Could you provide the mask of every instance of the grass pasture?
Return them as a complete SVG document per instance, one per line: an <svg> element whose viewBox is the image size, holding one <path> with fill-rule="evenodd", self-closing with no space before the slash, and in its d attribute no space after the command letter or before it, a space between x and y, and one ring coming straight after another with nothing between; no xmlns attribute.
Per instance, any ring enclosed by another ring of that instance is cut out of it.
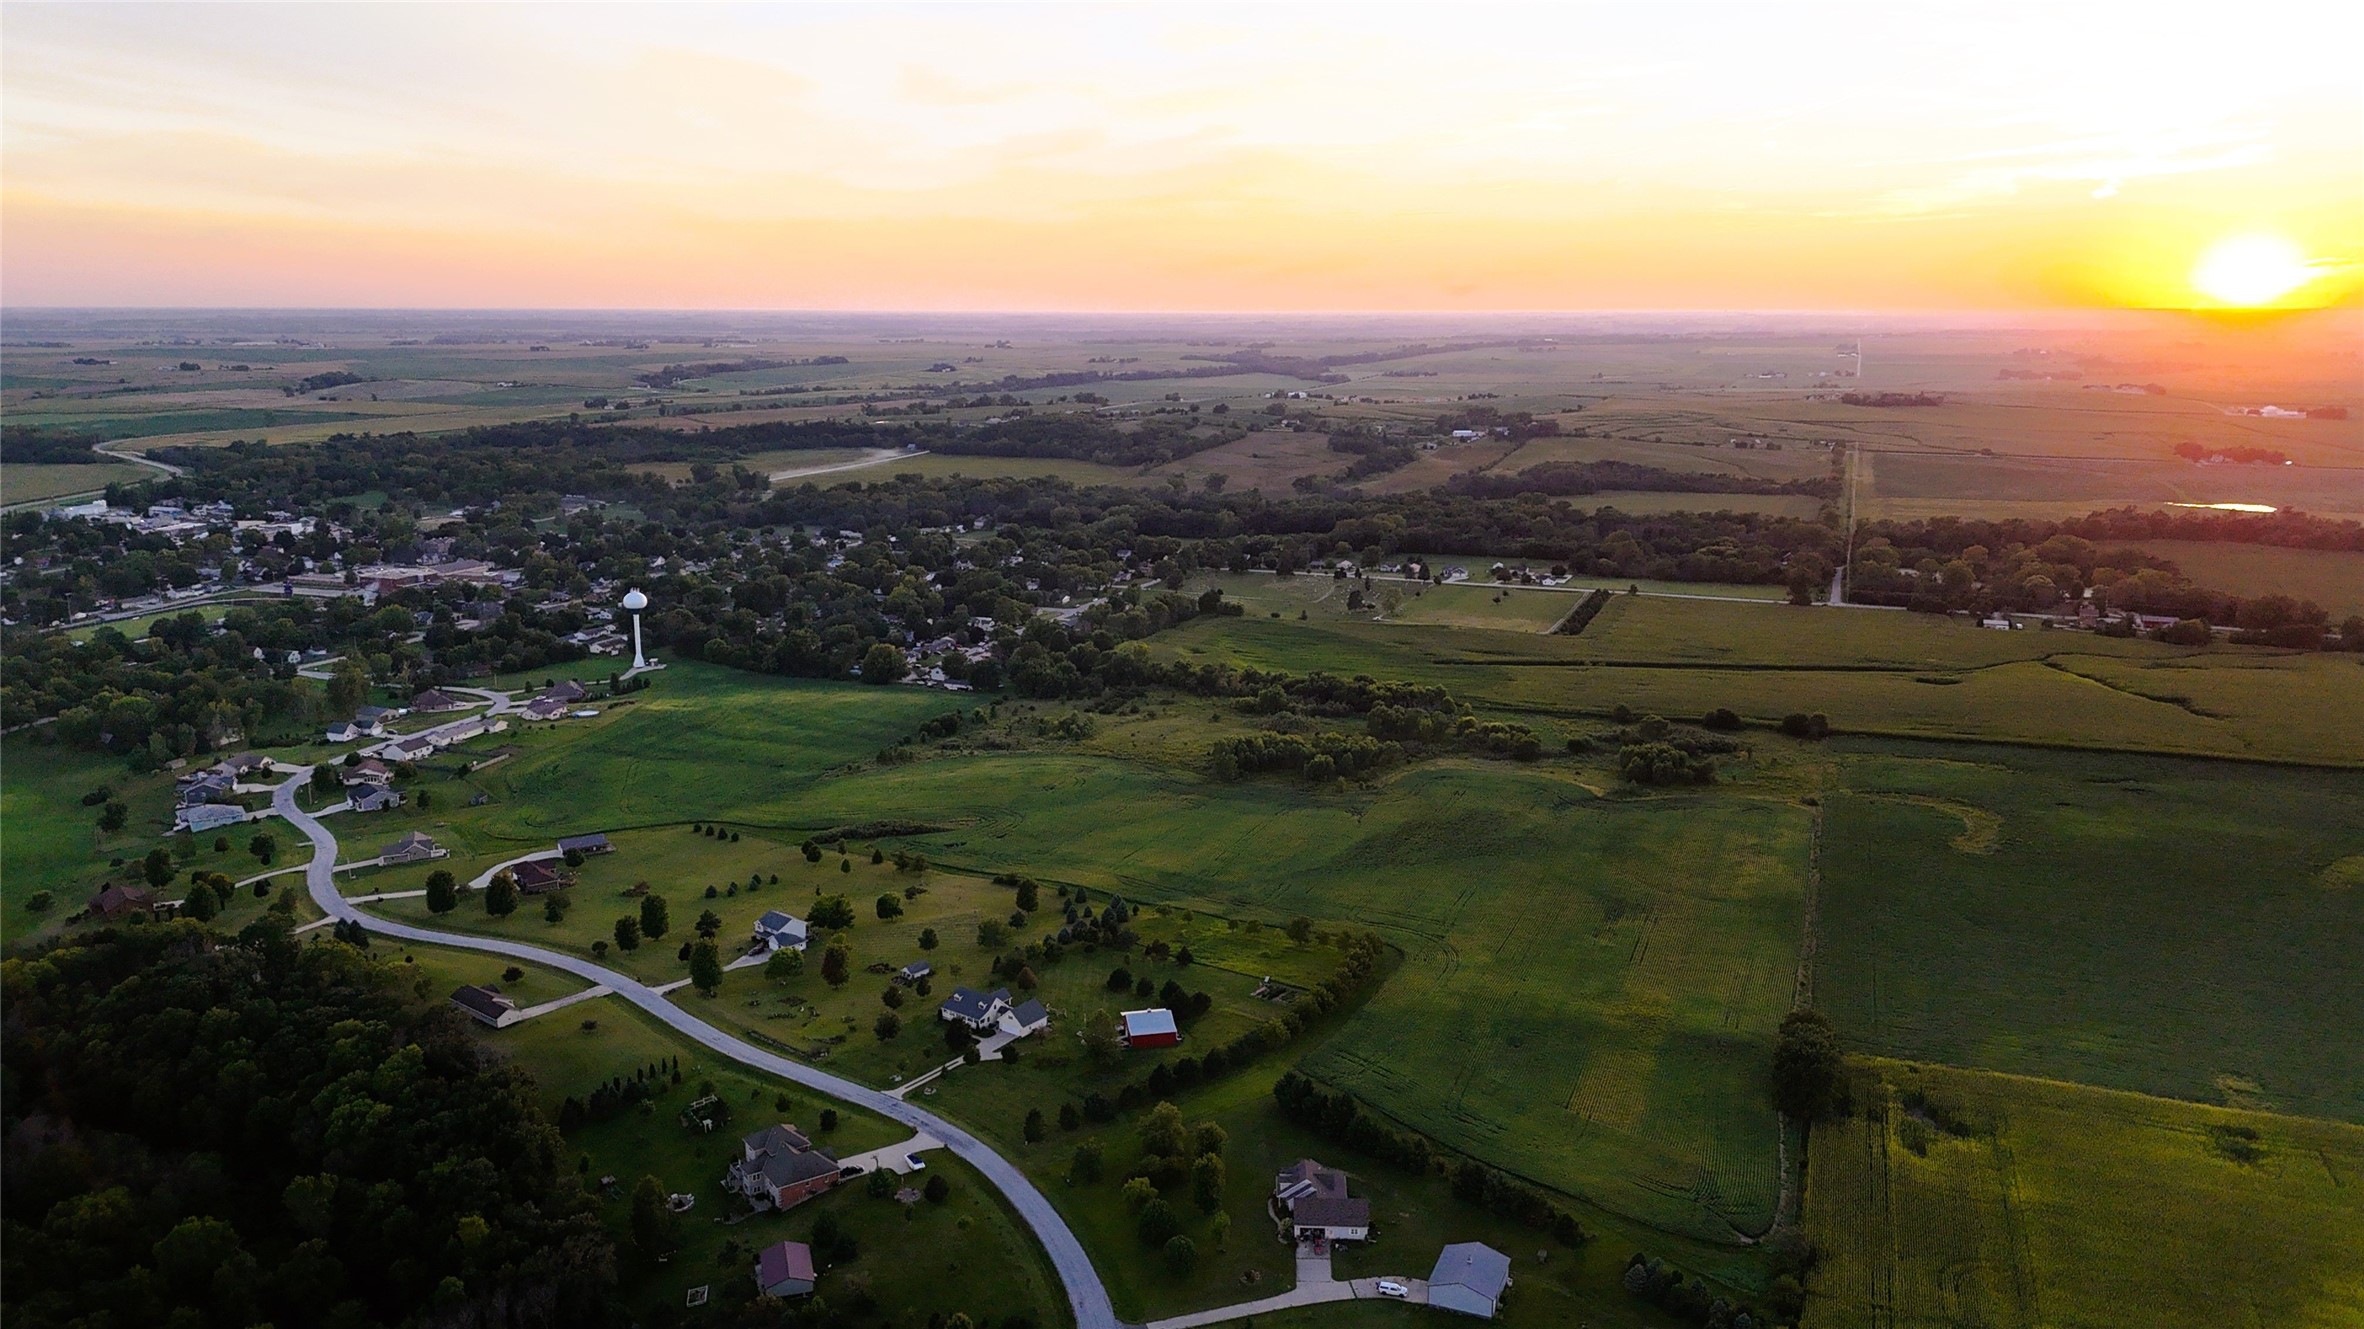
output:
<svg viewBox="0 0 2364 1329"><path fill-rule="evenodd" d="M2364 1242L2364 1210L2353 1194L2364 1169L2364 1128L2206 1107L2063 1083L1877 1060L1858 1068L1852 1114L1814 1129L1805 1205L1806 1228L1823 1257L1810 1283L1804 1329L1926 1329L1964 1325L2093 1327L2270 1325L2330 1329L2364 1321L2364 1273L2353 1255Z"/></svg>
<svg viewBox="0 0 2364 1329"><path fill-rule="evenodd" d="M1546 632L1573 611L1582 598L1580 594L1556 589L1506 588L1460 584L1431 586L1418 596L1401 602L1390 616L1392 621L1511 631Z"/></svg>
<svg viewBox="0 0 2364 1329"><path fill-rule="evenodd" d="M2147 758L1846 743L1845 790L1827 797L1816 1000L1853 1045L1868 1052L2364 1123L2364 1024L2351 1017L2364 970L2353 940L2364 933L2364 894L2339 886L2337 864L2364 851L2364 776Z"/></svg>
<svg viewBox="0 0 2364 1329"><path fill-rule="evenodd" d="M11 505L45 502L73 495L95 493L114 483L135 483L157 474L151 469L127 463L106 462L85 464L34 463L10 462L0 467L0 504Z"/></svg>

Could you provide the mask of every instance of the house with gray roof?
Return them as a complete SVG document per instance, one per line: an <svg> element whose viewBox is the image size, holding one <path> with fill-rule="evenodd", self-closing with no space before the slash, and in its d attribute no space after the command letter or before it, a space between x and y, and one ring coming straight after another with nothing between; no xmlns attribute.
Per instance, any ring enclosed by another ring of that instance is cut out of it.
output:
<svg viewBox="0 0 2364 1329"><path fill-rule="evenodd" d="M997 989L990 993L958 986L939 1008L940 1019L947 1022L959 1021L978 1034L989 1033L1010 1010L1008 989Z"/></svg>
<svg viewBox="0 0 2364 1329"><path fill-rule="evenodd" d="M742 1154L729 1165L723 1184L759 1206L785 1210L834 1186L839 1178L840 1166L833 1154L813 1146L807 1137L790 1125L776 1124L742 1138Z"/></svg>

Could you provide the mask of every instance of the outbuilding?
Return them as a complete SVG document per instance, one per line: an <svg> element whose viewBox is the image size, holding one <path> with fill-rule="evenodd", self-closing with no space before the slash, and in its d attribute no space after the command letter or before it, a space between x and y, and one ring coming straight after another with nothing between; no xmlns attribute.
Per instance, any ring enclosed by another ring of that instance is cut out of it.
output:
<svg viewBox="0 0 2364 1329"><path fill-rule="evenodd" d="M455 990L450 997L451 1004L478 1021L495 1028L500 1028L517 1021L520 1017L520 1012L514 1001L503 994L497 988L487 985L464 985Z"/></svg>
<svg viewBox="0 0 2364 1329"><path fill-rule="evenodd" d="M803 1242L781 1241L763 1249L757 1256L755 1278L762 1296L776 1298L809 1295L815 1288L816 1276L810 1247Z"/></svg>
<svg viewBox="0 0 2364 1329"><path fill-rule="evenodd" d="M1181 1042L1181 1036L1173 1013L1167 1008L1153 1008L1126 1012L1121 1015L1123 1041L1128 1048L1138 1049L1176 1046Z"/></svg>
<svg viewBox="0 0 2364 1329"><path fill-rule="evenodd" d="M1443 1248L1428 1280L1429 1305L1481 1318L1495 1318L1502 1298L1511 1283L1509 1257L1481 1243L1456 1243Z"/></svg>

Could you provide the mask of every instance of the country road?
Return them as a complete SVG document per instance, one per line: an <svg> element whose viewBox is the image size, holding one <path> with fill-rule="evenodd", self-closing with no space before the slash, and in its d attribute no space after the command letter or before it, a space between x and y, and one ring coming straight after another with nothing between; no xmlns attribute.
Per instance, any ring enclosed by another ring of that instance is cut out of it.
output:
<svg viewBox="0 0 2364 1329"><path fill-rule="evenodd" d="M735 1061L841 1099L940 1140L998 1189L1043 1245L1063 1285L1078 1329L1123 1329L1108 1294L1081 1243L1049 1201L1020 1170L975 1136L934 1114L892 1096L755 1047L700 1020L637 980L575 956L506 940L443 932L399 923L365 914L337 892L333 874L339 846L332 832L297 804L296 794L311 774L307 767L273 790L273 811L305 834L315 850L305 876L310 897L330 919L359 923L373 933L402 940L485 952L540 964L604 986L682 1034Z"/></svg>

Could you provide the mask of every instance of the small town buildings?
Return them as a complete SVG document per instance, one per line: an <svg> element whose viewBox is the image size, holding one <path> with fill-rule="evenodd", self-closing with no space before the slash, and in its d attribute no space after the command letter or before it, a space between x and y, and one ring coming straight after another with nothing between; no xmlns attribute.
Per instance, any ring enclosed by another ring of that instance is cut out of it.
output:
<svg viewBox="0 0 2364 1329"><path fill-rule="evenodd" d="M362 785L348 798L351 811L361 813L377 812L401 806L405 795L387 785Z"/></svg>
<svg viewBox="0 0 2364 1329"><path fill-rule="evenodd" d="M215 803L200 803L178 808L175 814L175 829L201 833L244 822L248 815L244 808L236 805Z"/></svg>
<svg viewBox="0 0 2364 1329"><path fill-rule="evenodd" d="M965 987L956 987L939 1008L939 1018L946 1022L957 1022L967 1025L974 1033L990 1033L1010 1010L1009 995L1007 989L998 989L989 993Z"/></svg>
<svg viewBox="0 0 2364 1329"><path fill-rule="evenodd" d="M445 857L449 851L423 832L412 831L406 834L381 852L380 861L385 864L398 864L418 862Z"/></svg>
<svg viewBox="0 0 2364 1329"><path fill-rule="evenodd" d="M839 1179L840 1164L832 1154L813 1146L807 1137L788 1124L777 1124L742 1138L742 1154L732 1162L723 1180L725 1186L759 1205L784 1210L833 1187Z"/></svg>
<svg viewBox="0 0 2364 1329"><path fill-rule="evenodd" d="M899 984L913 985L933 974L932 965L926 961L914 961L904 966L894 974L893 981Z"/></svg>
<svg viewBox="0 0 2364 1329"><path fill-rule="evenodd" d="M451 1004L478 1021L494 1028L504 1027L521 1019L521 1013L515 1002L491 985L464 985L454 990L449 999Z"/></svg>
<svg viewBox="0 0 2364 1329"><path fill-rule="evenodd" d="M95 918L110 921L133 914L150 912L156 907L153 893L143 887L110 885L93 895L87 906L87 912Z"/></svg>
<svg viewBox="0 0 2364 1329"><path fill-rule="evenodd" d="M815 1289L816 1277L810 1247L804 1243L781 1241L763 1249L756 1258L755 1280L762 1296L776 1298L807 1295Z"/></svg>
<svg viewBox="0 0 2364 1329"><path fill-rule="evenodd" d="M612 853L612 846L604 834L595 833L562 838L557 841L557 848L563 853L578 852L586 855Z"/></svg>
<svg viewBox="0 0 2364 1329"><path fill-rule="evenodd" d="M804 920L780 911L767 911L758 918L754 926L753 940L772 951L784 949L805 950L808 940L808 927Z"/></svg>
<svg viewBox="0 0 2364 1329"><path fill-rule="evenodd" d="M445 712L463 709L467 703L454 696L439 689L430 688L415 695L411 702L409 709L414 712L425 713Z"/></svg>
<svg viewBox="0 0 2364 1329"><path fill-rule="evenodd" d="M572 885L573 877L546 860L527 860L510 865L508 870L517 888L522 894L531 895L545 894Z"/></svg>
<svg viewBox="0 0 2364 1329"><path fill-rule="evenodd" d="M1510 1258L1483 1243L1457 1243L1444 1247L1428 1280L1430 1306L1491 1320L1496 1314L1502 1297L1512 1281Z"/></svg>
<svg viewBox="0 0 2364 1329"><path fill-rule="evenodd" d="M1134 1049L1165 1047L1179 1045L1181 1038L1175 1018L1170 1010L1163 1008L1153 1008L1144 1010L1124 1012L1121 1016L1123 1041L1126 1047Z"/></svg>

